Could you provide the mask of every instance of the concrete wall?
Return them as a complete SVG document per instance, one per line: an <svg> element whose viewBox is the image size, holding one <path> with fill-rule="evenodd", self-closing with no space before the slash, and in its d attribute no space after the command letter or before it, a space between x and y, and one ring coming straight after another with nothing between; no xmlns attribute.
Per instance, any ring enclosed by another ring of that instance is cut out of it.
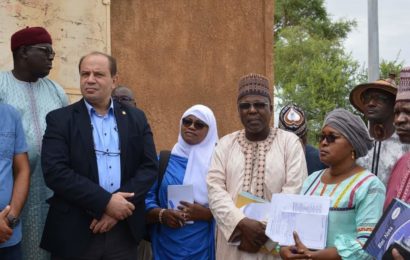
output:
<svg viewBox="0 0 410 260"><path fill-rule="evenodd" d="M237 82L242 75L252 72L264 74L272 79L273 4L273 0L171 0L122 0L111 2L112 54L119 62L120 82L131 87L136 94L138 106L145 110L150 121L155 137L157 149L171 149L177 139L180 117L185 110L192 105L200 103L211 107L217 118L220 137L241 127L236 108Z"/></svg>
<svg viewBox="0 0 410 260"><path fill-rule="evenodd" d="M79 87L78 62L81 56L91 51L96 50L106 52L110 52L110 0L0 0L0 70L9 70L13 68L12 56L10 48L10 38L13 33L27 26L44 26L50 33L53 40L53 44L56 54L53 64L53 68L50 74L50 78L61 84L66 90L72 100L77 100L79 97Z"/></svg>

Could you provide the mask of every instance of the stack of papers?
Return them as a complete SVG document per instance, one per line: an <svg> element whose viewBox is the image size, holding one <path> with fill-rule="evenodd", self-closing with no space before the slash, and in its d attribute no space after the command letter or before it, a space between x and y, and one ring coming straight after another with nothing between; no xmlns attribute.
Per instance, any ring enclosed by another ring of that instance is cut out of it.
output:
<svg viewBox="0 0 410 260"><path fill-rule="evenodd" d="M292 194L273 194L272 199L270 204L269 217L266 230L266 235L273 241L277 242L282 246L289 246L295 244L293 236L293 232L296 231L304 245L311 249L322 249L326 247L327 234L328 218L330 203L330 197L309 196Z"/></svg>
<svg viewBox="0 0 410 260"><path fill-rule="evenodd" d="M256 220L262 222L266 223L269 218L270 204L269 202L258 197L248 192L242 192L238 194L236 201L236 205L244 214L248 218ZM261 249L260 252L271 254L271 253L275 254L279 253L274 250L277 244L270 240L269 239ZM232 236L231 240L227 242L231 245L235 245L238 246L240 243L238 236Z"/></svg>

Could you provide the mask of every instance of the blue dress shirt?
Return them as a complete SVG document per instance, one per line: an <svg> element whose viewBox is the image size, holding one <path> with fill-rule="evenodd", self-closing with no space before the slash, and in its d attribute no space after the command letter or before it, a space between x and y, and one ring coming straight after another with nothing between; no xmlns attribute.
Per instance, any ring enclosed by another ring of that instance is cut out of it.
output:
<svg viewBox="0 0 410 260"><path fill-rule="evenodd" d="M121 173L120 150L119 138L117 125L114 113L113 101L111 100L110 106L106 115L99 115L95 110L88 102L84 100L91 120L94 148L96 156L97 162L99 181L99 185L107 191L112 193L120 188L121 182Z"/></svg>
<svg viewBox="0 0 410 260"><path fill-rule="evenodd" d="M0 211L2 211L11 201L14 184L13 171L13 160L15 155L27 152L28 150L20 116L16 109L6 104L0 104L0 113L1 117L0 130ZM5 242L0 244L0 248L3 248L13 246L19 243L22 239L21 222L13 229L13 235Z"/></svg>

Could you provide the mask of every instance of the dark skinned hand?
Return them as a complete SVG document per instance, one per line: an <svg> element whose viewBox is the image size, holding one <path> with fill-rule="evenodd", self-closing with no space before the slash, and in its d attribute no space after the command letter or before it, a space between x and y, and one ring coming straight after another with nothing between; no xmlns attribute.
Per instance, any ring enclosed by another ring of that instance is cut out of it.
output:
<svg viewBox="0 0 410 260"><path fill-rule="evenodd" d="M284 260L293 259L313 259L312 254L312 253L301 241L297 233L298 232L293 232L294 242L295 240L295 245L293 246L285 247L281 247L280 251L280 255Z"/></svg>
<svg viewBox="0 0 410 260"><path fill-rule="evenodd" d="M163 221L163 225L164 224L172 228L180 228L184 226L185 224L185 222L184 213L180 211L171 209L166 209L163 213L162 217Z"/></svg>
<svg viewBox="0 0 410 260"><path fill-rule="evenodd" d="M247 218L244 218L239 222L237 228L241 231L240 239L241 243L238 247L239 250L251 253L255 253L259 251L261 247L267 242L268 238L265 234L266 225L258 221Z"/></svg>
<svg viewBox="0 0 410 260"><path fill-rule="evenodd" d="M7 216L11 209L9 205L1 211L0 212L0 243L3 243L10 239L13 233L13 230L9 227L8 223Z"/></svg>
<svg viewBox="0 0 410 260"><path fill-rule="evenodd" d="M201 220L208 221L212 219L212 215L211 211L207 208L199 204L195 203L189 203L181 200L180 204L182 204L177 208L184 213L186 213L182 216L185 216L185 221L194 221Z"/></svg>

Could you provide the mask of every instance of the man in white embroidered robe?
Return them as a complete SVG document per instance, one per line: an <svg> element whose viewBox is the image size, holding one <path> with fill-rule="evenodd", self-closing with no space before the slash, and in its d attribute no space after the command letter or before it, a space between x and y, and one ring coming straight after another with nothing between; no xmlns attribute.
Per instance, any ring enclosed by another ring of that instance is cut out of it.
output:
<svg viewBox="0 0 410 260"><path fill-rule="evenodd" d="M270 200L273 193L299 193L303 182L307 175L306 161L301 142L295 134L270 127L270 122L273 110L268 79L263 76L255 74L250 74L241 78L239 82L238 110L244 129L227 135L220 140L215 150L207 180L208 187L210 208L217 222L217 236L216 259L280 259L279 256L261 252L261 248L268 240L264 232L266 227L264 223L247 218L235 205L236 198L241 191L249 192L265 200ZM235 238L240 241L239 246L232 245L227 242Z"/></svg>

